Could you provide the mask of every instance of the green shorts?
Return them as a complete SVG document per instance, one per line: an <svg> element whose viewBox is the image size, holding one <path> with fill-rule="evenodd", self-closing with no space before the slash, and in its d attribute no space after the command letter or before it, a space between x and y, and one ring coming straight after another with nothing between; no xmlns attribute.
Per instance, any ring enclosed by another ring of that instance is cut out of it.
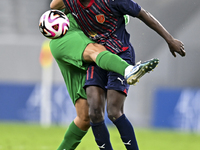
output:
<svg viewBox="0 0 200 150"><path fill-rule="evenodd" d="M85 91L83 87L85 83L86 71L89 64L89 63L84 62L83 57L82 55L86 47L89 43L95 43L87 37L79 27L71 14L67 15L70 21L70 27L66 34L62 38L54 39L50 41L50 46L51 52L57 63L60 69L66 85L67 87L68 92L74 104L75 104L76 100L80 98L82 98L86 99L86 95Z"/></svg>

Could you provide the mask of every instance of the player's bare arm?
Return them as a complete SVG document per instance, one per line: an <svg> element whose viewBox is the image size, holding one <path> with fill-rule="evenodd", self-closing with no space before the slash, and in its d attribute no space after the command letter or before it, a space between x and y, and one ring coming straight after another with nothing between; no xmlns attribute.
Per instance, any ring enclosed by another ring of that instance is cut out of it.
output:
<svg viewBox="0 0 200 150"><path fill-rule="evenodd" d="M52 0L52 2L50 4L50 8L52 9L56 9L60 10L65 8L65 6L63 0Z"/></svg>
<svg viewBox="0 0 200 150"><path fill-rule="evenodd" d="M148 26L155 31L162 37L164 38L167 43L169 47L170 51L174 57L176 57L176 53L180 54L182 57L186 54L184 50L184 44L180 41L174 38L173 37L162 25L157 19L148 12L142 8L141 9L141 10L138 15L137 18L139 18L141 20Z"/></svg>
<svg viewBox="0 0 200 150"><path fill-rule="evenodd" d="M60 10L65 9L64 13L67 14L69 13L69 11L64 4L63 0L52 0L52 2L50 4L50 8L52 9L56 9Z"/></svg>

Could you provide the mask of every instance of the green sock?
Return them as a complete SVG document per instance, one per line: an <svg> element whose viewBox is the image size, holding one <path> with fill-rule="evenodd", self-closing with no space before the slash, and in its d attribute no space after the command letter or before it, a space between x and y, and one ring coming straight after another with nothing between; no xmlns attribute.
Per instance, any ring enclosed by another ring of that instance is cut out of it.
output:
<svg viewBox="0 0 200 150"><path fill-rule="evenodd" d="M120 74L124 76L125 69L129 66L129 64L117 55L112 53L108 51L104 51L100 53L97 56L96 60L96 64L100 67L105 70L112 71Z"/></svg>
<svg viewBox="0 0 200 150"><path fill-rule="evenodd" d="M84 131L79 128L75 125L74 120L70 125L65 134L64 138L62 142L57 150L74 150L78 145L81 141L81 140L87 132L88 131Z"/></svg>

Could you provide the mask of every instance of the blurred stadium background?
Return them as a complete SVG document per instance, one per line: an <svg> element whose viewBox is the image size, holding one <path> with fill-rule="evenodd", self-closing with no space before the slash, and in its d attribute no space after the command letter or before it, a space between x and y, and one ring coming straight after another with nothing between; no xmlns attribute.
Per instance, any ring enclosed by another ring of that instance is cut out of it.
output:
<svg viewBox="0 0 200 150"><path fill-rule="evenodd" d="M137 19L131 18L127 28L128 31L131 35L131 40L136 52L136 61L142 60L143 61L155 57L160 59L160 63L153 73L145 75L137 85L130 88L125 105L125 112L135 127L167 128L200 133L200 66L200 4L200 0L135 0L144 8L153 14L166 28L173 36L184 42L186 53L186 57L182 59L179 55L175 59L169 51L166 43L158 35ZM49 9L50 0L5 0L0 2L0 18L1 22L0 27L0 105L0 122L17 122L40 123L47 126L53 124L65 125L71 122L75 116L75 111L67 93L62 77L56 63L49 54L45 44L46 40L39 31L38 26L39 19L42 13ZM111 122L107 121L108 125Z"/></svg>

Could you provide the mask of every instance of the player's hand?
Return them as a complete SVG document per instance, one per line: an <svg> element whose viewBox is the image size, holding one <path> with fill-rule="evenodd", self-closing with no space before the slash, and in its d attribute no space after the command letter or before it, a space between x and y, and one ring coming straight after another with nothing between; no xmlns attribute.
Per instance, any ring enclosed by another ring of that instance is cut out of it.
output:
<svg viewBox="0 0 200 150"><path fill-rule="evenodd" d="M177 53L183 57L187 54L186 53L184 49L184 44L180 41L176 39L172 39L174 40L171 40L168 44L170 51L174 57L176 57L176 53Z"/></svg>

